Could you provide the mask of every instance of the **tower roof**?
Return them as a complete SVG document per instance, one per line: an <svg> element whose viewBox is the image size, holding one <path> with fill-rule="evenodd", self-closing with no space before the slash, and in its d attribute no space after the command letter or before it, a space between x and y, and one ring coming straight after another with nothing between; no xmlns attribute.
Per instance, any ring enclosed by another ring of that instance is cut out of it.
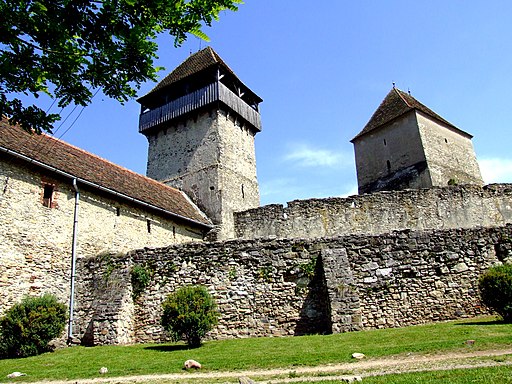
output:
<svg viewBox="0 0 512 384"><path fill-rule="evenodd" d="M406 113L415 110L419 111L436 120L444 124L462 134L471 138L471 135L461 130L424 105L409 94L393 87L381 103L361 132L352 139L351 142L362 136L371 132L387 124Z"/></svg>
<svg viewBox="0 0 512 384"><path fill-rule="evenodd" d="M208 69L219 67L236 79L240 84L254 95L258 102L263 101L244 84L240 80L233 71L212 48L209 46L191 55L162 80L148 93L137 100L141 102L150 95L158 92L178 82Z"/></svg>

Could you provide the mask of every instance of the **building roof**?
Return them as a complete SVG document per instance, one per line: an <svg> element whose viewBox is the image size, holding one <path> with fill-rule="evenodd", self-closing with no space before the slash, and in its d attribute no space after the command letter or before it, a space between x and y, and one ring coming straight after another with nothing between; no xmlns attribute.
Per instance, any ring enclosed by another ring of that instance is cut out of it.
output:
<svg viewBox="0 0 512 384"><path fill-rule="evenodd" d="M136 204L149 205L151 209L156 209L181 220L189 221L199 226L210 227L211 223L206 217L186 196L183 192L119 166L88 152L45 134L38 135L29 133L16 126L12 126L5 120L0 120L0 149L13 155L34 162L40 163L44 166L49 167L58 173L63 173L78 179L79 188L81 182L132 201Z"/></svg>
<svg viewBox="0 0 512 384"><path fill-rule="evenodd" d="M219 66L226 72L232 76L261 102L262 100L247 87L236 75L233 71L212 48L209 46L191 55L155 86L150 92L138 99L139 102L143 102L144 99L150 95L159 91L186 78L208 69Z"/></svg>
<svg viewBox="0 0 512 384"><path fill-rule="evenodd" d="M381 103L361 132L352 139L352 142L358 138L375 130L387 124L406 113L415 110L419 111L466 136L472 137L471 135L461 130L421 103L409 94L393 87Z"/></svg>

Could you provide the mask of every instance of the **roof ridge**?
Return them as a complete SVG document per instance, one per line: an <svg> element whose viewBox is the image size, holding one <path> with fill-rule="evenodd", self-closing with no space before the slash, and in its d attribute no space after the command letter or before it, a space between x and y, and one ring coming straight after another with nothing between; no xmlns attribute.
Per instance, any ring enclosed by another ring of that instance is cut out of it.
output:
<svg viewBox="0 0 512 384"><path fill-rule="evenodd" d="M208 46L204 49L207 49L210 54L215 62L219 62L218 61L215 55L215 52L211 46ZM200 52L199 50L198 53Z"/></svg>
<svg viewBox="0 0 512 384"><path fill-rule="evenodd" d="M409 108L411 108L415 109L415 107L410 104L409 103L404 97L402 94L403 93L405 93L399 89L395 87L393 87L393 88L397 94L404 102ZM411 95L408 96L412 97Z"/></svg>

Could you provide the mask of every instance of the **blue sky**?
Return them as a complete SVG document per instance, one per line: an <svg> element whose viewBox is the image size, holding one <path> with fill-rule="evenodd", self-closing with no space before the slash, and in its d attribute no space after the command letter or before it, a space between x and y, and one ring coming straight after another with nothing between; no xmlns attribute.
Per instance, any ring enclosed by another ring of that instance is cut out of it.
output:
<svg viewBox="0 0 512 384"><path fill-rule="evenodd" d="M192 37L180 48L174 48L172 38L160 38L159 65L166 67L161 73L162 78L191 53L210 44L246 85L264 99L261 108L263 131L256 136L257 165L262 205L314 197L345 196L356 193L357 186L353 150L350 140L362 129L395 81L398 88L411 91L412 95L456 126L474 135L473 142L485 182L512 182L511 122L512 116L512 1L491 1L431 0L427 1L369 0L349 1L247 0L237 12L224 12L219 22L204 31L212 38L209 44ZM62 139L95 154L140 173L145 173L147 141L138 131L139 104L134 100L123 106L99 93ZM55 134L59 138L78 115L78 108ZM156 84L148 83L139 91L142 96Z"/></svg>

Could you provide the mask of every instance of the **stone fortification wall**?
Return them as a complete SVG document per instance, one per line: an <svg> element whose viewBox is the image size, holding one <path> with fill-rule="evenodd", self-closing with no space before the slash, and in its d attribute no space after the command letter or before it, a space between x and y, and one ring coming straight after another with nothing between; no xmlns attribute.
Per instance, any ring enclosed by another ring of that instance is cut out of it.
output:
<svg viewBox="0 0 512 384"><path fill-rule="evenodd" d="M483 187L472 185L465 185L446 187L436 187L428 189L383 192L339 198L300 200L290 202L286 208L281 205L270 205L235 214L235 226L237 238L309 238L355 234L367 234L371 235L385 233L393 230L416 229L470 228L480 226L497 226L512 222L512 184L496 184Z"/></svg>
<svg viewBox="0 0 512 384"><path fill-rule="evenodd" d="M486 312L478 300L477 285L478 276L490 266L512 256L512 224L503 227L418 231L399 231L377 236L351 236L315 239L285 239L237 240L214 243L195 243L164 248L139 250L107 260L96 258L82 260L79 267L78 312L79 328L90 344L127 342L145 342L166 340L160 324L161 304L165 296L184 284L204 284L216 299L221 315L219 324L209 336L215 338L298 335L309 333L329 333L371 328L394 327L478 315ZM151 284L134 301L130 278L130 268L137 264L152 272ZM104 297L110 283L111 293Z"/></svg>
<svg viewBox="0 0 512 384"><path fill-rule="evenodd" d="M39 295L43 293L53 293L66 303L69 299L69 283L71 263L72 235L74 216L75 194L71 181L53 176L48 172L39 171L35 166L29 167L13 160L0 163L0 282L0 314L26 295ZM115 200L79 184L80 195L76 254L78 258L113 251L125 251L150 245L159 246L202 239L202 234L189 227L171 220L167 217L144 210L134 205ZM52 208L43 205L44 185L49 184L54 186Z"/></svg>

